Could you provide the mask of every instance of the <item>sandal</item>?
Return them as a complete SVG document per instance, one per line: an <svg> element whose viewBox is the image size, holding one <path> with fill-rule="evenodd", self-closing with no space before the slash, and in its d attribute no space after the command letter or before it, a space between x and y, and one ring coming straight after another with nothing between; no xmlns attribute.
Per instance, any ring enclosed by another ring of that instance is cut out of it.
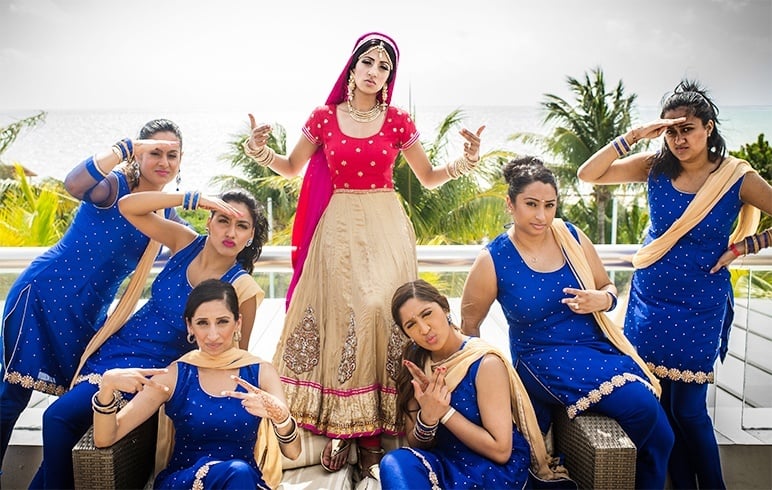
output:
<svg viewBox="0 0 772 490"><path fill-rule="evenodd" d="M329 439L322 451L320 455L320 464L324 470L330 473L333 473L338 471L345 467L348 462L348 452L351 445L351 441L347 439ZM333 460L340 455L345 453L343 462L339 467L335 468L332 467ZM329 446L330 448L329 459L330 465L325 464L325 452Z"/></svg>
<svg viewBox="0 0 772 490"><path fill-rule="evenodd" d="M385 452L383 448L379 447L377 448L368 448L357 444L357 464L360 474L361 479L370 478L380 481L380 477L379 462ZM363 452L373 455L378 455L377 461L365 467L364 465L362 456Z"/></svg>

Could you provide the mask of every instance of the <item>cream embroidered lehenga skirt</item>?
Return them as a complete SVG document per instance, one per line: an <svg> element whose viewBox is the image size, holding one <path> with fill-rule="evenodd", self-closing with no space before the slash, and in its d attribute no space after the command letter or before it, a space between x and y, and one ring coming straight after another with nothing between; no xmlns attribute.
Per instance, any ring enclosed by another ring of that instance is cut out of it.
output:
<svg viewBox="0 0 772 490"><path fill-rule="evenodd" d="M397 287L417 278L417 267L414 230L394 192L390 191L338 191L333 195L312 239L303 272L294 293L273 362L281 376L291 411L301 426L328 436L347 438L396 432L396 400L395 379L399 370L403 346L407 339L391 318L390 305L392 296Z"/></svg>

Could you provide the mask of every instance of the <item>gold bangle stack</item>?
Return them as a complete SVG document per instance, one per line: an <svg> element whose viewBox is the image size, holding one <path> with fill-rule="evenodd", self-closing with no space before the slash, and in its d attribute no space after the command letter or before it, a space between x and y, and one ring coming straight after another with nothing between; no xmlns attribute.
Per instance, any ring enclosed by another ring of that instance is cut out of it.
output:
<svg viewBox="0 0 772 490"><path fill-rule="evenodd" d="M447 164L445 169L449 178L454 180L472 171L479 162L479 160L474 162L470 160L465 156L463 156Z"/></svg>
<svg viewBox="0 0 772 490"><path fill-rule="evenodd" d="M249 140L245 140L242 146L246 155L253 159L260 166L268 167L273 161L275 157L275 151L266 145L263 146L256 150L253 150L248 143Z"/></svg>

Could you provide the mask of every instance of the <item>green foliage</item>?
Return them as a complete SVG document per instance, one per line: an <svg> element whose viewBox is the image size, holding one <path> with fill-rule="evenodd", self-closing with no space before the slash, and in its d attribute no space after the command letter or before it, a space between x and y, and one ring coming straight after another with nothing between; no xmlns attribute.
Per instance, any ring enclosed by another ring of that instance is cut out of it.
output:
<svg viewBox="0 0 772 490"><path fill-rule="evenodd" d="M502 225L510 220L505 211L504 198L506 190L501 177L501 167L504 160L511 158L512 154L502 151L493 151L483 155L474 172L455 180L450 181L435 189L426 189L416 178L402 154L398 156L394 170L394 180L395 188L414 227L418 244L464 244L477 243L494 237L503 231ZM443 165L455 158L447 153L450 131L459 126L463 118L463 112L455 109L440 122L434 140L422 143L428 158L434 166Z"/></svg>
<svg viewBox="0 0 772 490"><path fill-rule="evenodd" d="M302 179L298 177L290 179L277 175L267 167L260 166L244 153L243 144L249 137L249 129L243 133L233 135L233 139L229 143L229 151L220 159L230 163L231 167L239 170L241 175L224 175L214 177L211 182L219 187L221 191L238 187L247 190L260 202L267 207L270 200L272 219L270 224L272 228L272 245L288 245ZM268 143L271 148L279 154L286 155L286 130L279 124L274 124Z"/></svg>
<svg viewBox="0 0 772 490"><path fill-rule="evenodd" d="M2 182L2 198L0 202L0 246L50 246L57 242L69 225L78 202L66 193L58 181L49 180L34 186L27 178L21 165L15 163L16 180Z"/></svg>
<svg viewBox="0 0 772 490"><path fill-rule="evenodd" d="M733 156L746 160L752 165L767 182L772 182L772 148L766 139L764 133L760 134L755 142L742 145L739 150L728 152ZM772 217L768 215L762 215L761 222L759 228L763 230L772 226Z"/></svg>
<svg viewBox="0 0 772 490"><path fill-rule="evenodd" d="M736 298L761 298L772 299L772 271L767 271L755 272L743 269L730 269L731 281L733 285L733 291Z"/></svg>
<svg viewBox="0 0 772 490"><path fill-rule="evenodd" d="M433 190L427 189L418 181L403 156L399 155L394 168L395 189L416 231L418 244L455 244L478 243L486 238L491 238L502 232L502 224L508 221L504 204L505 188L501 182L500 168L502 161L512 155L502 151L493 151L483 156L473 175L462 177ZM275 174L269 169L258 165L244 153L242 145L249 133L234 135L234 140L229 143L229 151L223 158L240 171L243 177L228 175L215 177L211 181L225 188L236 185L248 190L264 203L270 199L272 203L273 227L271 245L290 244L291 230L301 182L300 178L288 179ZM461 122L463 115L460 110L454 110L440 123L434 140L422 144L432 165L443 165L451 159L447 154L448 136ZM286 154L286 133L281 125L275 124L269 144L278 154Z"/></svg>
<svg viewBox="0 0 772 490"><path fill-rule="evenodd" d="M0 127L0 157L16 139L20 132L26 127L33 127L45 120L46 113L42 111L37 114L23 119L4 127Z"/></svg>
<svg viewBox="0 0 772 490"><path fill-rule="evenodd" d="M550 132L547 136L530 133L516 133L509 138L535 145L547 154L558 160L551 167L558 181L562 200L567 200L571 206L579 205L582 209L569 213L584 220L575 223L583 228L589 225L596 231L588 234L595 243L606 243L609 235L606 231L609 218L608 204L617 187L603 185L593 186L592 195L593 205L584 201L581 185L576 176L578 168L592 155L615 137L626 132L631 126L633 108L637 94L627 96L621 79L612 90L607 90L603 71L598 67L585 74L583 81L567 76L567 83L574 96L573 103L552 94L545 94L541 106L545 112L543 122ZM594 207L596 218L592 220L587 212Z"/></svg>
<svg viewBox="0 0 772 490"><path fill-rule="evenodd" d="M207 234L206 225L210 216L210 212L202 209L192 210L186 210L178 207L176 210L179 216L190 224L195 231L200 234Z"/></svg>

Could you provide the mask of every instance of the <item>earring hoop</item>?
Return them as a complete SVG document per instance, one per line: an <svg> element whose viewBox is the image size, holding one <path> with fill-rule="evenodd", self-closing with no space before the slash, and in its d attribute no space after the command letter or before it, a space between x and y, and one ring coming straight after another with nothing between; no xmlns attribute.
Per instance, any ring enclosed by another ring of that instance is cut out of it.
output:
<svg viewBox="0 0 772 490"><path fill-rule="evenodd" d="M187 342L190 344L194 344L195 342L195 337L192 333L188 333L187 338Z"/></svg>

